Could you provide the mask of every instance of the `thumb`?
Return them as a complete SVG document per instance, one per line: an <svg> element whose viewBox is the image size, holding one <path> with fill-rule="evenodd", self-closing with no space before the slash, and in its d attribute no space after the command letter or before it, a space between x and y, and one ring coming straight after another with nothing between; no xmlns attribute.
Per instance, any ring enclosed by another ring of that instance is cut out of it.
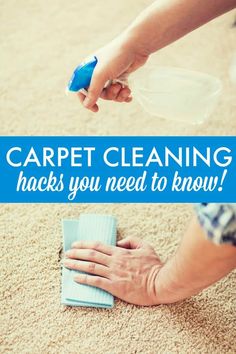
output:
<svg viewBox="0 0 236 354"><path fill-rule="evenodd" d="M97 66L94 71L92 77L90 85L88 89L88 92L86 97L83 103L85 107L89 109L93 107L96 103L108 79L107 80L106 74L103 69L102 71L99 66Z"/></svg>
<svg viewBox="0 0 236 354"><path fill-rule="evenodd" d="M126 238L121 240L117 242L117 246L122 248L131 249L136 249L141 248L146 246L146 243L140 239L136 237L126 237Z"/></svg>

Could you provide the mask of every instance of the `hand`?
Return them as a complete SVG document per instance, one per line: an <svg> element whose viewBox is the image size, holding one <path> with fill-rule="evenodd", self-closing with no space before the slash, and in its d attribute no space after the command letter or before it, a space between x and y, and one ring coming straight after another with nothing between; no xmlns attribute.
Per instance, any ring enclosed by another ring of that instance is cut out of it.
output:
<svg viewBox="0 0 236 354"><path fill-rule="evenodd" d="M110 80L121 79L127 79L128 75L144 64L148 58L148 54L142 54L140 50L135 49L128 41L124 35L121 35L111 42L93 54L97 57L98 61L94 71L87 96L80 92L78 94L79 99L84 106L94 112L97 112L99 108L96 103L99 97L100 97L106 100L113 100L117 102L129 102L132 100L131 91L128 86L124 86L118 83L109 85L105 88L106 83Z"/></svg>
<svg viewBox="0 0 236 354"><path fill-rule="evenodd" d="M162 263L152 247L147 243L137 238L126 238L117 243L118 247L105 245L98 242L76 242L72 244L72 249L66 252L65 256L68 258L64 260L64 266L70 269L86 272L89 275L79 274L74 278L76 282L93 286L100 288L109 292L115 296L127 302L138 305L153 305L157 304L156 287L156 278L162 266Z"/></svg>

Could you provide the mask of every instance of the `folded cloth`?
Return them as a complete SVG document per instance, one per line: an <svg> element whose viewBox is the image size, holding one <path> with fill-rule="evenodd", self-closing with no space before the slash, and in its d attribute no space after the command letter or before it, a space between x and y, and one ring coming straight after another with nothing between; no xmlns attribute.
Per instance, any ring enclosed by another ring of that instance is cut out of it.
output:
<svg viewBox="0 0 236 354"><path fill-rule="evenodd" d="M71 249L71 244L76 241L98 241L110 245L116 245L116 220L113 216L93 214L81 214L78 220L63 220L62 224L63 228L64 252ZM87 285L76 283L74 280L74 276L79 272L62 267L62 285L61 302L66 305L73 306L99 307L106 308L112 308L114 304L114 297L109 293L101 289Z"/></svg>

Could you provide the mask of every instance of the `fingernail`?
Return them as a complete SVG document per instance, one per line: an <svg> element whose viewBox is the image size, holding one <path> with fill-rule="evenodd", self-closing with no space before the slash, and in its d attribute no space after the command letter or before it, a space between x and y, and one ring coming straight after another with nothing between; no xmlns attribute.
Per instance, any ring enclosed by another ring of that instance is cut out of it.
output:
<svg viewBox="0 0 236 354"><path fill-rule="evenodd" d="M65 267L69 267L71 264L71 262L66 259L63 260L63 264Z"/></svg>
<svg viewBox="0 0 236 354"><path fill-rule="evenodd" d="M81 277L78 275L74 277L74 281L79 282L81 281Z"/></svg>

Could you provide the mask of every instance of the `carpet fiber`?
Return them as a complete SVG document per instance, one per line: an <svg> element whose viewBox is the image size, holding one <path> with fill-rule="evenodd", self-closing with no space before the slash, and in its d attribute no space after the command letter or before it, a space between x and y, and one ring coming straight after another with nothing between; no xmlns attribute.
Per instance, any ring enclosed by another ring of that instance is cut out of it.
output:
<svg viewBox="0 0 236 354"><path fill-rule="evenodd" d="M146 308L133 306L117 300L114 309L109 310L62 307L60 303L60 264L62 240L61 218L78 218L81 212L114 214L118 219L119 238L131 235L139 236L152 244L164 260L174 252L192 214L192 207L188 205L79 205L1 205L0 213L1 291L1 332L0 353L69 353L127 354L142 353L148 354L163 353L236 353L235 338L235 279L235 272L197 296L178 304ZM135 102L129 105L103 102L99 113L95 116L84 110L75 98L64 96L64 89L73 69L84 57L119 33L150 1L139 0L61 1L9 0L0 2L0 41L1 45L0 68L0 135L7 135L203 135L236 135L235 109L233 97L235 89L230 82L228 72L233 53L236 30L232 26L235 17L233 11L212 22L156 54L151 61L157 64L185 67L210 73L221 78L224 84L224 94L216 111L207 123L201 126L179 125L146 115Z"/></svg>

